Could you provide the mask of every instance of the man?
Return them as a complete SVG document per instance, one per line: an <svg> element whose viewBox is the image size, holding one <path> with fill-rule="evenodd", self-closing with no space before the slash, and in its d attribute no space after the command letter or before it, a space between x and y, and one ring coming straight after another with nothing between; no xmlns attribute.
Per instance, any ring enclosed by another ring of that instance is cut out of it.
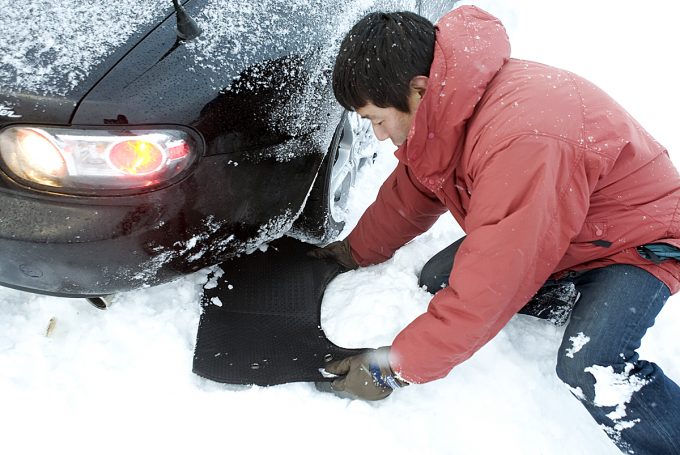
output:
<svg viewBox="0 0 680 455"><path fill-rule="evenodd" d="M368 15L353 27L342 43L333 74L333 89L340 104L371 120L377 139L391 139L397 147L398 165L347 239L316 251L318 257L331 258L350 268L384 262L401 246L429 228L444 211L449 210L468 235L435 257L425 267L420 279L434 295L426 311L398 334L391 346L329 364L327 371L338 375L333 389L362 399L381 399L404 384L418 384L442 378L496 335L546 282L577 290L580 297L573 310L558 354L557 373L621 450L639 454L680 454L680 388L656 365L638 358L640 340L670 295L680 290L680 262L675 259L680 245L680 178L666 151L625 110L594 85L572 73L533 62L511 59L508 38L500 21L476 7L463 6L444 16L435 26L413 13L377 13ZM596 395L608 378L626 392L614 403Z"/></svg>

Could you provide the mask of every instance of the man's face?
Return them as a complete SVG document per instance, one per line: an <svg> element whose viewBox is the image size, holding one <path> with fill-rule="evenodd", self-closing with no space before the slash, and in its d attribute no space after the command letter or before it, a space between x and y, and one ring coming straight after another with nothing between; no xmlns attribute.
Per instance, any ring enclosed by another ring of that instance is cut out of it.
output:
<svg viewBox="0 0 680 455"><path fill-rule="evenodd" d="M407 113L398 110L392 107L381 108L369 103L355 110L362 118L370 119L375 135L378 140L385 140L389 138L396 146L400 146L406 141L418 106L420 102L421 96L416 90L412 90L409 99L409 112Z"/></svg>

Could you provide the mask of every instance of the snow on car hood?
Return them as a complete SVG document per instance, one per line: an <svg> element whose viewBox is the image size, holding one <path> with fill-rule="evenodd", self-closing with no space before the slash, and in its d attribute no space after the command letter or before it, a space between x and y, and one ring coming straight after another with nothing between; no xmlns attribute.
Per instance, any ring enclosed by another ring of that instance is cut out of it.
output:
<svg viewBox="0 0 680 455"><path fill-rule="evenodd" d="M222 0L205 0L203 9L194 17L203 29L203 34L193 41L186 43L188 49L194 51L196 64L203 67L219 70L233 66L247 66L263 54L263 49L278 48L285 52L290 48L290 42L299 45L298 54L304 54L310 51L319 41L330 42L341 37L360 13L364 12L374 4L373 0L350 1L330 0L324 4L316 0L262 0L255 2L226 2ZM347 22L344 27L338 25L338 21ZM325 36L322 41L314 36Z"/></svg>
<svg viewBox="0 0 680 455"><path fill-rule="evenodd" d="M217 70L238 66L246 66L262 54L263 49L277 48L287 52L292 42L298 46L297 53L301 55L317 50L314 46L320 42L331 45L320 50L334 58L339 42L352 25L364 15L378 6L386 10L410 8L415 10L417 2L405 0L379 1L373 0L265 0L236 2L221 0L204 0L200 12L195 13L194 18L204 31L197 39L186 43L187 48L194 51L194 60L197 65Z"/></svg>
<svg viewBox="0 0 680 455"><path fill-rule="evenodd" d="M93 69L136 33L141 32L161 22L173 10L171 0L95 0L89 3L78 0L28 0L24 1L0 0L0 28L3 32L0 36L0 86L7 90L45 95L66 95L85 80Z"/></svg>
<svg viewBox="0 0 680 455"><path fill-rule="evenodd" d="M341 40L355 22L369 12L379 7L387 10L409 8L415 11L416 3L402 0L385 1L369 0L264 0L241 2L234 2L222 0L204 0L190 3L188 10L204 32L196 39L185 43L186 52L194 65L210 75L213 91L236 92L243 88L247 90L256 88L251 84L270 85L275 83L276 73L268 74L253 66L263 61L263 55L268 59L287 56L301 56L305 63L306 81L307 87L299 93L295 93L294 101L282 105L282 110L271 113L271 122L289 128L288 133L293 136L318 127L317 123L329 120L316 118L316 113L327 111L323 103L333 103L326 90L330 81L330 75ZM320 144L329 144L334 129L320 127L320 136L313 137ZM248 75L257 81L239 85L240 72L247 67L254 71ZM281 162L292 159L289 148L280 153L276 150L269 149Z"/></svg>

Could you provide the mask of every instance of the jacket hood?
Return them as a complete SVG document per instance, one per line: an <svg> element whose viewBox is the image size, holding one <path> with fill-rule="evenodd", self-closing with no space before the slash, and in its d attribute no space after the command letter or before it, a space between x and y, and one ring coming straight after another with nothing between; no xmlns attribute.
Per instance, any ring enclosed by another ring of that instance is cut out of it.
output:
<svg viewBox="0 0 680 455"><path fill-rule="evenodd" d="M422 184L433 191L442 187L444 181L451 176L463 147L466 123L472 115L488 84L510 57L510 46L507 34L499 19L474 6L464 6L455 9L441 18L436 25L436 36L433 62L430 69L428 85L414 118L407 140L396 152L397 158L409 166Z"/></svg>

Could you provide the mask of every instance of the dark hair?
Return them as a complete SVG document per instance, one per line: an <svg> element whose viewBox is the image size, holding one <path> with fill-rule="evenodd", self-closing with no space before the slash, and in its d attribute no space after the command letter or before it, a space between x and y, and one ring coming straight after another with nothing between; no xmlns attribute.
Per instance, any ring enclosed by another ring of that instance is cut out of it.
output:
<svg viewBox="0 0 680 455"><path fill-rule="evenodd" d="M335 97L345 109L352 110L365 106L369 102L381 108L393 107L402 112L409 112L408 99L410 82L413 77L421 75L428 76L433 59L435 38L435 29L433 24L425 18L410 12L376 12L367 15L355 24L343 40L335 63L332 83Z"/></svg>

